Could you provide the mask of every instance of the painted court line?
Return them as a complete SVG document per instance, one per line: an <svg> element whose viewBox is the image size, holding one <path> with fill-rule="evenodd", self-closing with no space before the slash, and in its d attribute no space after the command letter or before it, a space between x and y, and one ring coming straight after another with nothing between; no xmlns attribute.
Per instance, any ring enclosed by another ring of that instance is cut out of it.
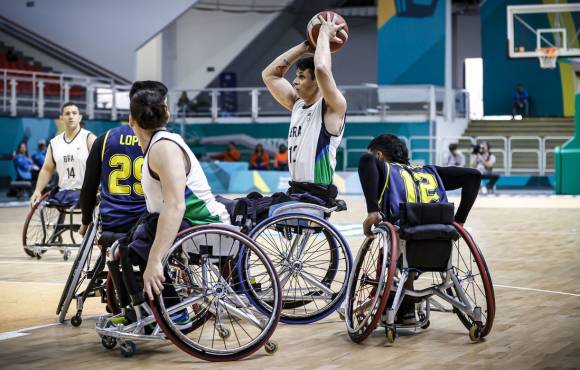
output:
<svg viewBox="0 0 580 370"><path fill-rule="evenodd" d="M580 297L580 294L564 292L548 290L532 288L521 287L511 286L507 285L493 284L494 287L498 287L503 288L518 290L531 291L545 293L563 295L571 296Z"/></svg>
<svg viewBox="0 0 580 370"><path fill-rule="evenodd" d="M31 334L28 332L32 331L45 328L59 325L63 325L65 323L61 323L55 322L57 323L52 323L24 328L13 331L0 333L0 341L16 338ZM101 315L93 315L89 316L83 316L83 319L86 320L97 318Z"/></svg>

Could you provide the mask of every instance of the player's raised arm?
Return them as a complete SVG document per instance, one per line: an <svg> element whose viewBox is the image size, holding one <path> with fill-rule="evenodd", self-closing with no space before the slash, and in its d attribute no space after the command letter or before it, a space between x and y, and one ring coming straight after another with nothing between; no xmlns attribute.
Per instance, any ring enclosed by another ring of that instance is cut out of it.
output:
<svg viewBox="0 0 580 370"><path fill-rule="evenodd" d="M282 106L291 111L297 98L296 92L290 82L284 78L284 76L292 64L293 64L304 54L308 52L310 47L307 41L305 41L291 48L279 56L262 71L262 78L266 86L272 95Z"/></svg>
<svg viewBox="0 0 580 370"><path fill-rule="evenodd" d="M331 134L338 135L342 129L343 121L347 106L346 100L337 87L332 73L331 64L330 42L342 43L343 41L335 35L344 26L335 24L336 20L335 14L331 19L325 19L321 14L319 17L321 24L314 56L315 74L317 82L328 108L328 113L336 115L337 119L326 120L326 128Z"/></svg>

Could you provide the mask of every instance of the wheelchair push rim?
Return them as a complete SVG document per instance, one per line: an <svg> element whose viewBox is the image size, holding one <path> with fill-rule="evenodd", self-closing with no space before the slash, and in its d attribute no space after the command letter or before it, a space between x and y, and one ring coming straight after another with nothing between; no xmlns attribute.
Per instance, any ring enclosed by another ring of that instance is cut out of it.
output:
<svg viewBox="0 0 580 370"><path fill-rule="evenodd" d="M320 320L334 312L344 299L352 264L352 257L347 243L339 232L327 222L315 216L296 213L288 213L264 220L253 229L250 236L274 263L282 288L283 309L280 321L291 324L301 324L310 323ZM264 310L268 310L269 302L256 300L256 304ZM242 254L241 262L248 257Z"/></svg>
<svg viewBox="0 0 580 370"><path fill-rule="evenodd" d="M383 223L372 231L375 235L374 239L366 238L361 247L355 261L355 265L348 286L346 301L345 320L349 336L354 342L359 343L365 340L376 328L386 307L395 275L396 265L392 264L393 256L397 256L398 242L398 237L391 224Z"/></svg>
<svg viewBox="0 0 580 370"><path fill-rule="evenodd" d="M469 303L472 306L481 308L481 321L474 321L469 316L455 308L453 310L463 325L470 331L475 324L478 328L478 336L482 338L488 335L491 331L493 324L495 313L495 296L492 282L488 267L482 254L479 248L467 230L455 222L455 226L461 237L453 246L453 269L460 282ZM452 292L455 296L459 296L454 287Z"/></svg>
<svg viewBox="0 0 580 370"><path fill-rule="evenodd" d="M274 267L268 258L251 239L227 226L215 225L193 227L182 233L166 254L162 262L165 269L174 281L170 290L166 281L163 292L151 302L156 320L164 334L179 348L190 355L209 361L227 361L236 360L252 354L268 342L278 323L282 306L280 285ZM227 257L218 258L214 255L201 253L203 245L195 245L204 235L209 244L215 235L219 236L219 245L230 245L231 250L235 250L234 244L241 249L248 249L256 256L254 267L264 273L261 277L255 276L260 281L265 292L274 298L271 312L265 314L252 305L248 297L250 282L236 280L239 253L234 252ZM182 313L185 307L193 327L189 330L178 328L171 318L171 314ZM166 303L171 289L182 297L179 303L166 307ZM191 246L197 247L196 252L192 252Z"/></svg>

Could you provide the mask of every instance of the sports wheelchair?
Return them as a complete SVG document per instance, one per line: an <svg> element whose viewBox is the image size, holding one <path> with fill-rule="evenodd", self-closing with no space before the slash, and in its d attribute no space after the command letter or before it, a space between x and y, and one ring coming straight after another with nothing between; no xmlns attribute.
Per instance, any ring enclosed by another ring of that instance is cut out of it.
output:
<svg viewBox="0 0 580 370"><path fill-rule="evenodd" d="M81 237L78 233L80 226L80 217L81 211L76 204L62 204L51 198L52 192L47 192L33 205L28 214L25 221L22 234L22 240L24 252L29 256L40 259L45 252L50 249L55 249L61 252L65 261L70 257L71 250L78 248Z"/></svg>
<svg viewBox="0 0 580 370"><path fill-rule="evenodd" d="M460 224L453 222L453 204L416 204L406 203L401 205L401 228L385 221L373 230L374 238L366 238L359 250L348 286L346 302L346 324L349 336L354 342L361 343L372 333L379 323L384 326L387 342L392 344L397 336L397 329L425 329L429 326L431 309L454 313L469 332L471 341L478 341L488 335L492 328L495 311L495 296L490 274L481 251L471 236ZM419 320L413 325L399 325L395 318L404 300L410 303ZM415 279L412 287L408 287L407 279Z"/></svg>
<svg viewBox="0 0 580 370"><path fill-rule="evenodd" d="M70 271L58 305L56 313L59 317L59 322L64 322L72 300L76 299L76 314L69 320L73 326L80 326L82 322L82 313L85 300L91 297L101 297L101 302L106 304L107 312L118 314L120 310L119 304L116 298L111 278L105 269L107 251L115 241L122 238L125 234L101 230L99 218L95 217L88 227Z"/></svg>
<svg viewBox="0 0 580 370"><path fill-rule="evenodd" d="M133 306L129 311L122 307L120 314L103 316L97 321L96 330L101 338L102 345L109 350L118 347L124 357L132 356L137 348L134 340L169 340L183 351L195 357L210 361L226 361L239 359L247 356L264 346L268 353L274 353L279 346L270 339L278 323L282 307L281 287L273 264L255 242L232 226L216 224L188 228L179 233L174 243L168 250L162 260L166 278L162 292L152 300ZM112 279L115 291L119 293L123 280L117 277ZM117 241L111 248L109 255L113 255L119 246ZM109 265L110 274L115 275L115 270ZM108 294L109 299L115 299L114 294Z"/></svg>
<svg viewBox="0 0 580 370"><path fill-rule="evenodd" d="M346 293L347 281L352 267L352 257L348 244L342 235L328 220L331 213L346 210L346 202L337 199L336 206L329 208L315 204L295 201L285 202L270 206L268 210L269 217L260 222L247 221L247 233L273 262L281 284L283 305L280 321L289 324L300 324L311 323L322 319L334 312L343 301ZM226 205L230 214L236 214L237 200L230 200L220 197L218 200ZM271 305L269 301L257 300L256 305L264 311ZM251 251L247 250L241 254L242 261L251 258Z"/></svg>

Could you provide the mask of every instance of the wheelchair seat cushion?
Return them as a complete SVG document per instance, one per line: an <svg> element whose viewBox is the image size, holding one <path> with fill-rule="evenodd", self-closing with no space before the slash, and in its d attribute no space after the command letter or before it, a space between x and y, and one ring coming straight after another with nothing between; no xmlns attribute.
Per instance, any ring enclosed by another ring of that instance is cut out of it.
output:
<svg viewBox="0 0 580 370"><path fill-rule="evenodd" d="M73 206L78 207L80 198L80 191L76 190L61 190L52 195L47 198L47 202L48 206L60 208L69 208Z"/></svg>

